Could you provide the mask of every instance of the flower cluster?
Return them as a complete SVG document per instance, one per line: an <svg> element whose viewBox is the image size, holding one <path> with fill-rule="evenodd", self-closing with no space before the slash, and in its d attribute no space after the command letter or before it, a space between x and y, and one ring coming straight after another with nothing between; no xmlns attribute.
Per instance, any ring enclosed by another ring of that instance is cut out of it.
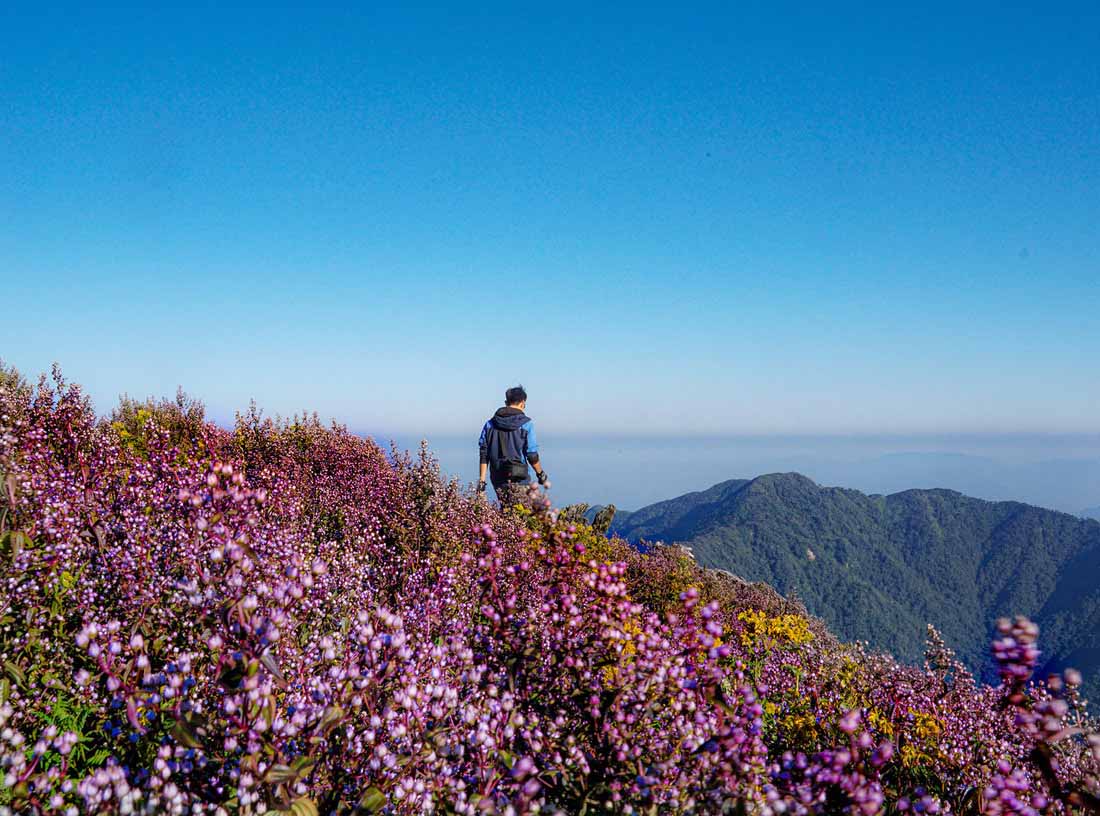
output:
<svg viewBox="0 0 1100 816"><path fill-rule="evenodd" d="M1078 696L1075 671L1035 683L1036 631L1026 620L1004 625L993 646L1004 683L996 689L978 684L934 636L932 659L922 670L839 642L795 603L760 585L701 569L683 549L657 547L642 553L556 510L536 487L520 506L500 510L443 478L428 454L402 455L308 417L275 424L252 409L229 432L205 423L191 406L160 424L155 403L126 413L126 423L98 421L78 388L57 379L0 393L0 577L0 813L379 814L666 813L1068 813L1095 803L1099 743Z"/></svg>

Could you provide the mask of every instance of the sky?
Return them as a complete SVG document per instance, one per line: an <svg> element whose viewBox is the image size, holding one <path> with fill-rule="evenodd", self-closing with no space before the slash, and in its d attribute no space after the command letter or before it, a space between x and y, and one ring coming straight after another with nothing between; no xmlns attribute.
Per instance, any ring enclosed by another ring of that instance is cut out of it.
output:
<svg viewBox="0 0 1100 816"><path fill-rule="evenodd" d="M0 357L33 377L56 361L106 412L120 394L169 395L181 384L223 422L253 399L270 415L313 409L361 431L408 435L475 433L510 384L527 385L530 414L553 435L1100 433L1100 7L1095 4L954 4L512 4L434 6L103 8L6 4L0 9Z"/></svg>

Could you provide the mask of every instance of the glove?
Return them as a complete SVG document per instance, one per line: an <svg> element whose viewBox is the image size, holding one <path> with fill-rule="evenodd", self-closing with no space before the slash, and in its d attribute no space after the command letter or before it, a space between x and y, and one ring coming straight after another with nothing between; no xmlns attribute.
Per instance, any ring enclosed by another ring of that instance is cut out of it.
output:
<svg viewBox="0 0 1100 816"><path fill-rule="evenodd" d="M548 481L548 475L546 471L542 469L537 475L537 480L540 485L545 485Z"/></svg>
<svg viewBox="0 0 1100 816"><path fill-rule="evenodd" d="M477 494L484 494L486 491L486 481L480 480L477 487Z"/></svg>

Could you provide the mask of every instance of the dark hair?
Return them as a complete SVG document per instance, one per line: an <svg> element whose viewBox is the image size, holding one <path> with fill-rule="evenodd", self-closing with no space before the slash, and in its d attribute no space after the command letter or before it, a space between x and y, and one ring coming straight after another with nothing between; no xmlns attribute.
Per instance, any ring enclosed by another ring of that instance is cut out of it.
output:
<svg viewBox="0 0 1100 816"><path fill-rule="evenodd" d="M521 384L508 389L505 395L505 401L506 405L514 405L526 401L527 397L527 393Z"/></svg>

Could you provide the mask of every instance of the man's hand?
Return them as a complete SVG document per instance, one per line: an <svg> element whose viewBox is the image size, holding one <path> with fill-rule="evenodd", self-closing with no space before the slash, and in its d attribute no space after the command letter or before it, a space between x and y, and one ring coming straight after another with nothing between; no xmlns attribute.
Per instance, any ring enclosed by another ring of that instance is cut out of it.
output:
<svg viewBox="0 0 1100 816"><path fill-rule="evenodd" d="M545 486L548 481L548 475L544 468L538 472L537 476L537 480L540 485Z"/></svg>
<svg viewBox="0 0 1100 816"><path fill-rule="evenodd" d="M477 488L477 493L480 495L485 493L487 485L485 480L479 480Z"/></svg>

